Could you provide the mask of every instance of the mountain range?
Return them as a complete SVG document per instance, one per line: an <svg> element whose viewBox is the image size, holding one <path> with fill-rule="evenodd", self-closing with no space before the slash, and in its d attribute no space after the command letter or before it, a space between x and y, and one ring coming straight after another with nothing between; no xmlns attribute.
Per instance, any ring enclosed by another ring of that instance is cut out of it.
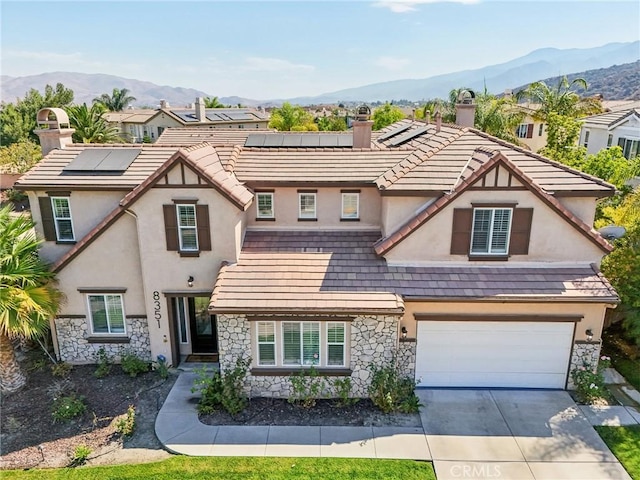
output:
<svg viewBox="0 0 640 480"><path fill-rule="evenodd" d="M373 84L326 93L320 95L285 99L268 99L258 100L239 97L220 97L222 103L234 105L259 106L278 105L285 101L300 105L349 102L366 102L400 100L416 101L439 97L446 98L451 89L462 87L483 90L485 86L489 92L496 93L535 81L555 76L589 71L624 64L634 63L625 71L639 76L640 41L625 43L612 43L599 47L580 49L543 48L507 62L472 70L468 70L419 79L405 79ZM149 82L103 74L88 74L68 72L53 72L21 77L0 76L0 99L5 102L13 102L17 98L22 98L29 89L34 88L43 91L46 84L62 83L74 91L76 103L89 102L104 92L111 92L113 88L127 88L137 99L134 106L147 106L156 107L163 98L173 106L184 106L194 102L196 97L216 95L194 89L159 85ZM638 82L627 78L628 86L617 90L614 95L624 95L621 98L604 97L609 100L628 98L632 95L638 95ZM604 94L591 82L590 92Z"/></svg>

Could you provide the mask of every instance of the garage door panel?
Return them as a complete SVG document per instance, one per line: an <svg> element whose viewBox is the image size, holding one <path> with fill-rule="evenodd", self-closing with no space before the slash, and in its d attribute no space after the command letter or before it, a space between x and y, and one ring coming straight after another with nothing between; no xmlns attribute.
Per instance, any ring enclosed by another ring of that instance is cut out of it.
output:
<svg viewBox="0 0 640 480"><path fill-rule="evenodd" d="M543 322L426 322L418 322L416 365L416 378L421 386L515 387L538 388L564 388L573 335L573 323Z"/></svg>

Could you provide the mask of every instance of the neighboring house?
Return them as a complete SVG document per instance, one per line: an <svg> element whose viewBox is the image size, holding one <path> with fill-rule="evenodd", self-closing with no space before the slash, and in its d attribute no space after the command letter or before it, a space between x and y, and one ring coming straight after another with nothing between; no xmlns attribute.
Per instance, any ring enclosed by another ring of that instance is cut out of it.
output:
<svg viewBox="0 0 640 480"><path fill-rule="evenodd" d="M602 150L616 145L622 148L624 156L628 159L640 155L640 107L623 110L615 111L587 117L581 120L582 124L579 140L580 146L585 146L588 154L595 154Z"/></svg>
<svg viewBox="0 0 640 480"><path fill-rule="evenodd" d="M597 267L611 247L592 227L597 199L614 194L614 186L468 127L441 124L439 116L433 124L405 120L373 133L372 122L359 119L350 133L283 133L187 129L167 130L154 145L69 145L51 152L16 185L29 193L37 232L46 239L40 254L52 263L67 301L51 324L57 357L71 363L91 363L99 347L116 356L125 347L150 360L162 353L175 366L191 353L218 354L222 369L231 368L240 357L253 359L248 379L252 395L287 396L290 392L289 375L313 365L323 374L352 379L354 395L365 395L371 379L370 365L383 366L395 360L423 386L566 388L570 370L598 360L604 316L619 298Z"/></svg>
<svg viewBox="0 0 640 480"><path fill-rule="evenodd" d="M147 139L152 143L156 141L165 129L173 127L193 126L198 128L215 129L268 129L269 116L258 110L246 108L205 108L203 99L197 97L195 105L190 108L174 108L162 102L159 109L147 109L127 110L120 112L109 112L105 114L106 120L118 128L122 137L131 143L140 143Z"/></svg>
<svg viewBox="0 0 640 480"><path fill-rule="evenodd" d="M521 144L533 152L537 152L546 146L547 140L547 134L546 125L543 121L536 117L536 112L539 106L538 104L518 104L516 107L526 115L516 129L516 135Z"/></svg>

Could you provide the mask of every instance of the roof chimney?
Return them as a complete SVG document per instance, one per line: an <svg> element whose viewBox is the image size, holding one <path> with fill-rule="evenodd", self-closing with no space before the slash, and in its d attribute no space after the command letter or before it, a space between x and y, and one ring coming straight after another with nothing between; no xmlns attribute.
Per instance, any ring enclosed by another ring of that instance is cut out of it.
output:
<svg viewBox="0 0 640 480"><path fill-rule="evenodd" d="M435 115L436 127L436 133L438 133L441 131L442 117L440 111L436 111Z"/></svg>
<svg viewBox="0 0 640 480"><path fill-rule="evenodd" d="M462 90L458 93L457 102L455 106L456 110L456 124L465 127L474 127L475 111L476 107L475 100L475 93L471 90Z"/></svg>
<svg viewBox="0 0 640 480"><path fill-rule="evenodd" d="M429 124L431 120L431 112L427 109L425 109L424 116L425 124Z"/></svg>
<svg viewBox="0 0 640 480"><path fill-rule="evenodd" d="M352 123L353 129L353 148L362 148L371 149L371 138L373 121L369 120L371 112L370 108L366 105L361 105L356 110L356 115L355 119Z"/></svg>
<svg viewBox="0 0 640 480"><path fill-rule="evenodd" d="M169 104L166 100L162 99L160 101L160 109L165 109L169 108Z"/></svg>
<svg viewBox="0 0 640 480"><path fill-rule="evenodd" d="M196 100L195 109L195 113L196 117L199 122L203 122L206 121L206 117L205 104L204 99L200 97L197 97Z"/></svg>
<svg viewBox="0 0 640 480"><path fill-rule="evenodd" d="M43 157L55 149L63 149L68 145L73 144L72 135L75 131L70 125L67 113L62 108L43 108L37 112L37 129L33 130L39 137Z"/></svg>

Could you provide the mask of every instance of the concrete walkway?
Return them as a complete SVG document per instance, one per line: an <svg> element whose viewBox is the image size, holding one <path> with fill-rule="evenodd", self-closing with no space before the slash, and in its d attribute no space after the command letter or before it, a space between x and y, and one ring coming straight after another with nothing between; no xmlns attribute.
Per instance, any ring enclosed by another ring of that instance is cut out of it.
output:
<svg viewBox="0 0 640 480"><path fill-rule="evenodd" d="M203 456L270 456L377 458L432 460L439 480L459 478L553 480L571 479L588 480L630 480L629 476L591 426L602 423L637 424L639 419L627 410L587 411L577 407L568 394L562 391L460 390L418 389L417 393L422 402L421 417L423 428L302 426L298 427L268 426L207 426L198 421L196 409L199 396L190 390L197 375L184 371L178 379L156 418L156 436L169 451L181 454Z"/></svg>

